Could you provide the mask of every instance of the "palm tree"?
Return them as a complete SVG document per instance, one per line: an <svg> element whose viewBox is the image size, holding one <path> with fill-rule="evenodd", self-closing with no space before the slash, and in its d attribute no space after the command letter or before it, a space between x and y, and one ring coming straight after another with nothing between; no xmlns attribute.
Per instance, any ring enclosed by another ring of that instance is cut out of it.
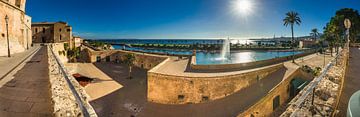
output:
<svg viewBox="0 0 360 117"><path fill-rule="evenodd" d="M292 36L292 40L293 56L293 63L295 63L294 56L295 46L294 48L295 43L294 36L294 32L293 30L294 24L300 25L301 21L301 20L298 13L293 11L289 11L291 12L286 13L286 17L283 19L284 25L285 26L287 27L289 24L291 27Z"/></svg>
<svg viewBox="0 0 360 117"><path fill-rule="evenodd" d="M317 28L313 28L315 29L312 29L310 34L313 38L314 36L314 38L316 42L318 35L319 37L319 33Z"/></svg>
<svg viewBox="0 0 360 117"><path fill-rule="evenodd" d="M133 64L134 66L135 56L134 54L128 54L124 57L126 57L125 62L128 66L129 68L129 77L127 78L131 79L133 77L131 75Z"/></svg>

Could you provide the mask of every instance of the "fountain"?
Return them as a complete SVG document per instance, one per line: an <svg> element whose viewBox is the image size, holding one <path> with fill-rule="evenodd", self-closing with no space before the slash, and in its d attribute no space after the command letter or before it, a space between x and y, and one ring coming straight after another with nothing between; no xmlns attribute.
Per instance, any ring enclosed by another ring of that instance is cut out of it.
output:
<svg viewBox="0 0 360 117"><path fill-rule="evenodd" d="M221 52L221 59L226 60L230 60L231 59L230 46L230 39L228 36L228 39L224 39L223 44L223 46Z"/></svg>

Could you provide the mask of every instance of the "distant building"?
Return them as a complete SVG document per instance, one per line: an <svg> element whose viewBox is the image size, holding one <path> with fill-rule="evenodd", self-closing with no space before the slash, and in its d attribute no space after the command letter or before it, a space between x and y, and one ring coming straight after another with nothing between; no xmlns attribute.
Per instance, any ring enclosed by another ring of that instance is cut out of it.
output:
<svg viewBox="0 0 360 117"><path fill-rule="evenodd" d="M26 0L0 0L0 56L6 56L8 47L7 42L7 31L5 17L8 16L8 26L9 38L10 50L11 54L22 52L26 50L27 48L31 47L31 34L32 36L31 29L31 17L26 15L25 12L25 8Z"/></svg>
<svg viewBox="0 0 360 117"><path fill-rule="evenodd" d="M73 36L72 40L71 38L69 42L70 44L70 48L73 48L80 47L84 40L80 37L77 36Z"/></svg>
<svg viewBox="0 0 360 117"><path fill-rule="evenodd" d="M33 41L33 43L60 43L69 42L72 37L72 27L70 26L65 22L41 22L37 23L32 23Z"/></svg>
<svg viewBox="0 0 360 117"><path fill-rule="evenodd" d="M300 40L299 43L299 48L312 48L316 46L317 43L318 42L312 39L302 39L304 40Z"/></svg>

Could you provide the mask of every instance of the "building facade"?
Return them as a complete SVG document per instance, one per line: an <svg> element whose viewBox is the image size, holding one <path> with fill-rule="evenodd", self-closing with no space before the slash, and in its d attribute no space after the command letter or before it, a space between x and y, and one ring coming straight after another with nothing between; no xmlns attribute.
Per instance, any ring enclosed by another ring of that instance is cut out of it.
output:
<svg viewBox="0 0 360 117"><path fill-rule="evenodd" d="M7 35L9 38L9 46L11 54L22 52L31 47L32 43L31 39L32 35L31 30L31 17L26 15L25 10L25 8L26 0L0 0L0 56L7 56L7 51L8 47L7 42ZM4 17L8 16L8 21L7 23ZM8 27L6 27L6 23L8 24ZM8 36L7 34L8 31Z"/></svg>
<svg viewBox="0 0 360 117"><path fill-rule="evenodd" d="M71 48L75 48L80 47L83 42L83 39L81 37L77 36L73 36L72 40L71 38L69 42L70 44L69 43L70 47Z"/></svg>
<svg viewBox="0 0 360 117"><path fill-rule="evenodd" d="M33 34L33 43L60 43L69 42L72 37L72 27L70 26L65 22L40 22L38 23L32 23L31 27Z"/></svg>

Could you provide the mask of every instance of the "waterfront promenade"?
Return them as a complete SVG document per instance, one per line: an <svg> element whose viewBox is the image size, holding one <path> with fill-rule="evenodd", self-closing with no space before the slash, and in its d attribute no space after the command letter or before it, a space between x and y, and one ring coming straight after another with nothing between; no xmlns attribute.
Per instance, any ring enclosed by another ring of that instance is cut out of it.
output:
<svg viewBox="0 0 360 117"><path fill-rule="evenodd" d="M352 95L357 91L360 90L360 85L359 87L360 81L360 62L357 60L360 60L360 49L358 48L353 48L355 47L351 48L350 49L349 65L348 68L347 73L345 76L344 82L344 86L342 91L338 108L339 110L339 114L338 112L337 116L346 116L348 105L349 100Z"/></svg>
<svg viewBox="0 0 360 117"><path fill-rule="evenodd" d="M41 47L41 49L28 59L24 59L31 53L35 51L30 50L23 53L15 54L13 58L6 60L2 59L1 64L7 64L5 65L0 65L1 69L12 69L13 65L18 63L20 68L15 69L0 81L0 115L6 117L17 117L34 116L39 117L44 116L52 116L52 109L49 79L48 70L47 52L46 47ZM24 61L23 63L19 64L23 59ZM37 49L37 47L31 49Z"/></svg>

